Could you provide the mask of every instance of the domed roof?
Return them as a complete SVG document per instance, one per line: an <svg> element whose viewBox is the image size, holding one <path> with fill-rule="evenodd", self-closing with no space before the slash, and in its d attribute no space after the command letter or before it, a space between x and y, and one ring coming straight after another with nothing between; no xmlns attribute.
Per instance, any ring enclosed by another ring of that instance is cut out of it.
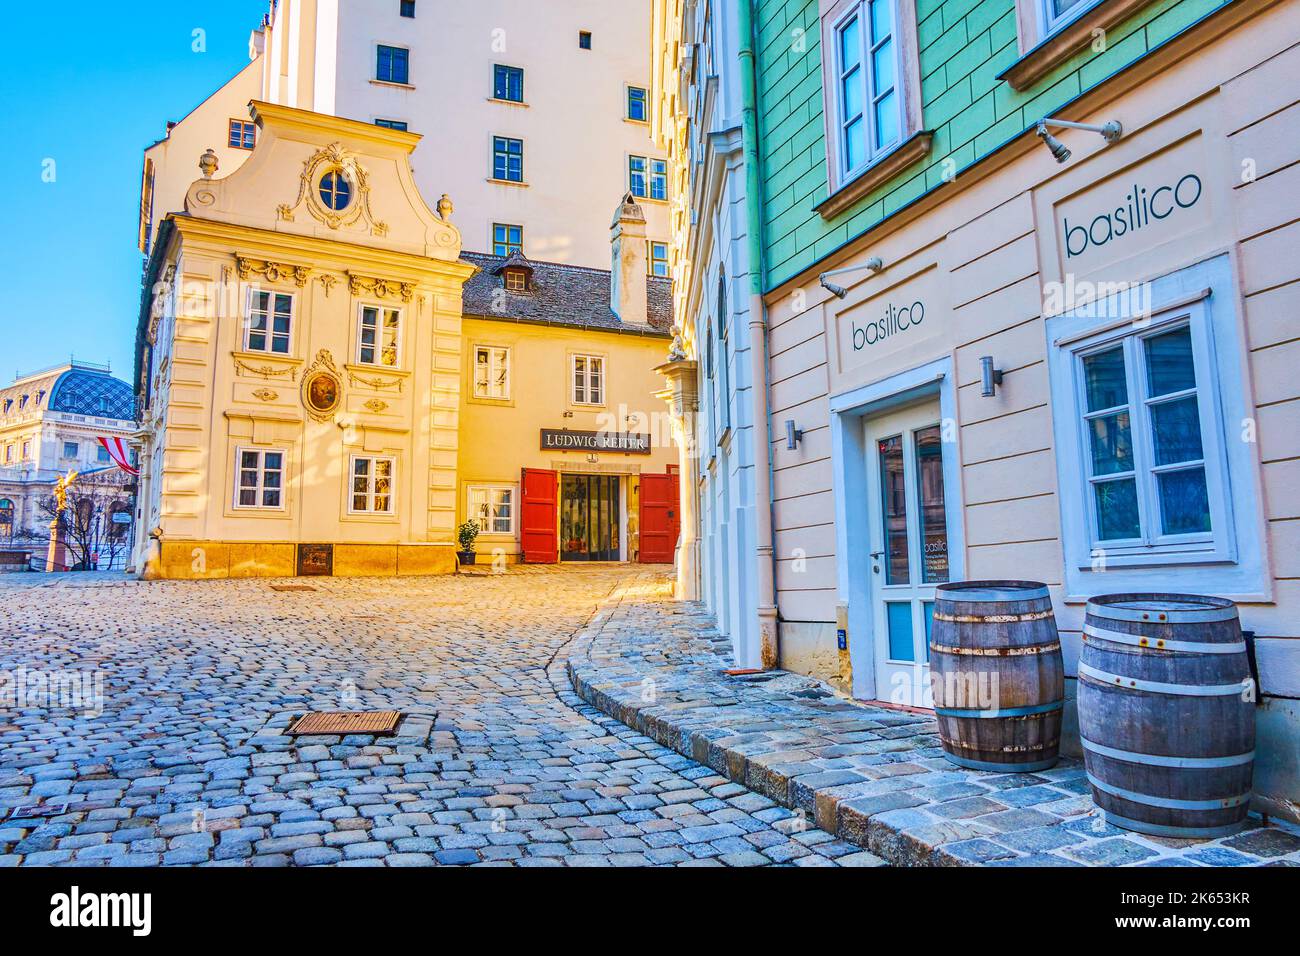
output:
<svg viewBox="0 0 1300 956"><path fill-rule="evenodd" d="M74 366L61 375L54 384L48 406L49 410L68 413L126 420L134 420L134 397L130 385L104 372Z"/></svg>
<svg viewBox="0 0 1300 956"><path fill-rule="evenodd" d="M108 368L73 362L21 377L9 386L0 389L0 418L29 414L44 410L130 421L134 419L134 397L127 383L110 375Z"/></svg>

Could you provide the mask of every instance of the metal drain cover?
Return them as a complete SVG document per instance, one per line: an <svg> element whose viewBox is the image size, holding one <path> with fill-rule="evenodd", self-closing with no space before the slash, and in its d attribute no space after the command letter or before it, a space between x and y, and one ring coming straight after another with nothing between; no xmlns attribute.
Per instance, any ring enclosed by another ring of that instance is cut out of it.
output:
<svg viewBox="0 0 1300 956"><path fill-rule="evenodd" d="M394 735L403 713L396 711L376 711L372 712L307 712L291 722L284 732L289 735L348 735L355 734Z"/></svg>
<svg viewBox="0 0 1300 956"><path fill-rule="evenodd" d="M274 584L269 586L273 591L288 592L304 592L314 591L318 590L314 586L299 584Z"/></svg>

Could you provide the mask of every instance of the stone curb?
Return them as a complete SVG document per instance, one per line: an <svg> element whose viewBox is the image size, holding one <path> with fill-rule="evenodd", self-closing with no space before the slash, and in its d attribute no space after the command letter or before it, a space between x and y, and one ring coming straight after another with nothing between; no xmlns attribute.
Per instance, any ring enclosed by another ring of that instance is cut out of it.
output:
<svg viewBox="0 0 1300 956"><path fill-rule="evenodd" d="M824 831L899 866L1300 865L1300 830L1290 825L1256 826L1233 837L1208 842L1152 838L1116 829L1103 821L1092 802L1080 762L1064 757L1056 767L1034 774L993 774L962 770L944 760L932 718L848 702L827 694L770 692L761 684L724 674L730 645L720 645L701 606L663 600L658 606L623 587L608 597L567 649L565 672L576 694L596 709L649 738L798 813ZM686 614L685 627L671 618ZM842 753L859 764L836 760ZM659 617L644 611L657 606ZM844 737L858 742L833 744Z"/></svg>

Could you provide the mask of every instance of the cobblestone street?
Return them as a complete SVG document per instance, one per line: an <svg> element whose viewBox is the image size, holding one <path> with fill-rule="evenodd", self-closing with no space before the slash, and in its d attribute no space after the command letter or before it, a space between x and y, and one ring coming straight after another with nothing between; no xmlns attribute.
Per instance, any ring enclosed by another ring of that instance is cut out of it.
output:
<svg viewBox="0 0 1300 956"><path fill-rule="evenodd" d="M662 572L631 567L562 567L436 578L296 579L315 590L277 591L270 580L141 583L102 575L0 575L6 614L0 629L0 669L27 698L0 710L0 864L147 865L161 864L288 865L876 865L880 859L807 824L803 817L622 725L581 701L568 686L563 650L602 600L619 585L663 599ZM286 737L278 733L292 714L311 709L402 710L409 714L396 737ZM34 679L63 672L102 673L102 713L33 701Z"/></svg>

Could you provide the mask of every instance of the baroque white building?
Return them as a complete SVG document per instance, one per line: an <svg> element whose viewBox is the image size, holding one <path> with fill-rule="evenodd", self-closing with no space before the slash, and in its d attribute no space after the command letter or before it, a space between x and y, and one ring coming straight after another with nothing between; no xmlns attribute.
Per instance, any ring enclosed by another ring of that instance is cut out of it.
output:
<svg viewBox="0 0 1300 956"><path fill-rule="evenodd" d="M650 0L481 0L452 3L417 0L275 0L250 39L250 64L145 151L139 244L146 253L162 217L180 209L204 149L213 148L224 177L250 156L258 134L246 106L253 99L446 138L457 148L416 150L413 160L416 183L430 205L445 192L451 196L467 250L505 256L518 247L530 259L607 269L610 198L633 192L647 217L647 260L653 273L667 275L669 188L665 151L656 148L649 134Z"/></svg>

